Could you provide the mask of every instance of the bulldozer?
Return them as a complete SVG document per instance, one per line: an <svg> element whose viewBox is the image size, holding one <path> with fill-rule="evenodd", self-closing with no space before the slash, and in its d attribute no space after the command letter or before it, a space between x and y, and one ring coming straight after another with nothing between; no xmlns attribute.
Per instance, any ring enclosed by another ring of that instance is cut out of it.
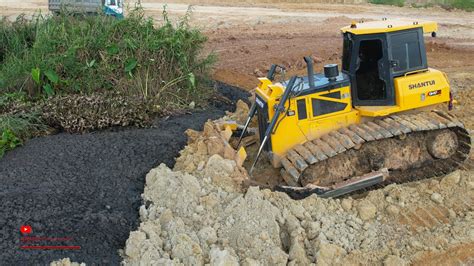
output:
<svg viewBox="0 0 474 266"><path fill-rule="evenodd" d="M309 57L304 58L307 65L307 76L293 76L288 80L276 80L277 72L284 73L284 66L272 65L266 77L260 78L246 123L238 128L234 135L240 137L236 148L242 154L247 155L242 140L250 134L249 125L256 114L257 126L255 136L259 141L258 150L249 171L251 175L263 155L280 174L285 182L274 189L285 192L297 200L313 194L323 197L334 197L392 183L402 183L448 173L460 168L469 155L471 139L462 122L449 112L453 104L453 98L447 76L444 72L428 67L424 37L428 33L435 37L438 27L435 21L384 20L354 23L342 29L343 45L341 72L338 64L325 64L323 73L314 73L313 60Z"/></svg>

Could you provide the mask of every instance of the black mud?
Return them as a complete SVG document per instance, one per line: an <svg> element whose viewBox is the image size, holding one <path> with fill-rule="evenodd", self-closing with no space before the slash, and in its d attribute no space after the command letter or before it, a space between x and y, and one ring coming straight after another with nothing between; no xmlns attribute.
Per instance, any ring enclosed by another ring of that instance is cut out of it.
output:
<svg viewBox="0 0 474 266"><path fill-rule="evenodd" d="M223 115L225 109L232 108L233 104L214 101L208 110L157 121L154 128L144 129L129 129L99 132L81 135L59 134L30 140L23 146L8 153L0 161L0 265L45 265L54 260L69 257L73 261L84 262L88 265L118 265L121 260L117 250L123 248L130 231L135 230L138 225L138 208L141 204L141 195L144 185L144 178L147 172L161 163L173 166L175 158L186 143L185 130L191 128L199 130L207 119L214 119ZM53 241L21 242L20 226L25 224L31 225L33 233L29 236L55 238L73 238L68 241ZM21 245L66 245L80 246L81 250L20 250ZM233 102L240 98L247 98L248 94L223 84L217 84L218 90Z"/></svg>

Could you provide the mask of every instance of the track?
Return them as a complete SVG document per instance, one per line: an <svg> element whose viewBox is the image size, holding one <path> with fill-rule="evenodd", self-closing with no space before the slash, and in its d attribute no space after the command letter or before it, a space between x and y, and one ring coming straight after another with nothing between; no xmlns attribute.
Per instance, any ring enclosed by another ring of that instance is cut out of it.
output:
<svg viewBox="0 0 474 266"><path fill-rule="evenodd" d="M460 167L463 161L468 157L471 144L469 134L461 123L453 116L445 112L437 111L415 114L396 115L343 128L316 139L297 146L289 151L283 159L281 173L290 188L285 187L284 191L294 198L302 198L308 196L312 193L311 189L301 189L301 186L314 185L329 187L333 185L347 180L354 176L360 176L384 168L389 168L390 176L382 185L407 182L444 174L451 172Z"/></svg>

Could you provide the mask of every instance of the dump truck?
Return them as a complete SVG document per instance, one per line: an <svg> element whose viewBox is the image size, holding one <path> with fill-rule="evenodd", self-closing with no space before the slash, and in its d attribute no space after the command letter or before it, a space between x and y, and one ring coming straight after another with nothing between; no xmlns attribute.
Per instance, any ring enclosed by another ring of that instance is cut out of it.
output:
<svg viewBox="0 0 474 266"><path fill-rule="evenodd" d="M236 137L240 136L236 149L246 157L248 152L240 140L248 135L250 121L256 115L258 125L256 129L259 146L249 170L250 174L261 165L262 154L280 174L284 182L274 188L298 199L314 194L324 197L335 197L396 182L402 183L448 173L458 169L469 156L471 141L469 133L461 122L450 111L454 101L447 76L444 72L429 67L426 52L424 34L430 34L435 37L438 28L436 22L411 20L384 20L378 21L354 23L341 29L343 41L341 71L338 64L327 64L322 73L314 74L313 60L306 56L307 76L294 76L289 79L276 80L276 73L284 71L284 67L272 65L266 77L259 78L259 82L246 124L235 128Z"/></svg>
<svg viewBox="0 0 474 266"><path fill-rule="evenodd" d="M112 16L118 18L123 18L123 0L48 0L48 6L50 11L56 14L60 14L61 10L66 10L73 13L77 12L89 14L97 14L102 11L104 14Z"/></svg>

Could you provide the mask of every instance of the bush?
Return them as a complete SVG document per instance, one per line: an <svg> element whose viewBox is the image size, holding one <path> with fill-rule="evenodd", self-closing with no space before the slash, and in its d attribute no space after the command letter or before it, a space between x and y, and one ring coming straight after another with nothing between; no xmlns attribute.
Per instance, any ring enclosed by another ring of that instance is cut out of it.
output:
<svg viewBox="0 0 474 266"><path fill-rule="evenodd" d="M378 4L390 5L401 6L399 7L404 6L405 2L405 0L368 0L369 3Z"/></svg>
<svg viewBox="0 0 474 266"><path fill-rule="evenodd" d="M450 0L449 2L448 0L448 5L449 5L455 8L462 9L468 11L473 11L474 9L474 0Z"/></svg>
<svg viewBox="0 0 474 266"><path fill-rule="evenodd" d="M55 94L76 93L90 93L110 90L120 92L124 95L129 95L159 99L162 103L171 102L182 104L200 100L205 92L205 86L200 86L200 81L204 79L214 59L212 55L202 56L202 48L207 38L197 30L188 26L189 12L174 25L169 19L166 12L163 13L164 23L156 28L152 19L144 17L143 10L139 8L131 11L126 19L118 20L104 15L94 16L74 16L62 15L51 17L36 16L31 22L21 17L11 24L4 19L0 24L1 55L0 78L0 92L9 92L26 91L30 97L49 97Z"/></svg>
<svg viewBox="0 0 474 266"><path fill-rule="evenodd" d="M11 150L20 145L22 143L21 142L17 136L11 131L11 130L8 129L1 131L0 142L0 159L4 155L6 151Z"/></svg>
<svg viewBox="0 0 474 266"><path fill-rule="evenodd" d="M47 128L41 120L37 114L29 113L20 113L16 114L4 114L0 115L0 157L2 157L6 151L9 151L22 144L23 141L37 135L43 134L47 129Z"/></svg>

